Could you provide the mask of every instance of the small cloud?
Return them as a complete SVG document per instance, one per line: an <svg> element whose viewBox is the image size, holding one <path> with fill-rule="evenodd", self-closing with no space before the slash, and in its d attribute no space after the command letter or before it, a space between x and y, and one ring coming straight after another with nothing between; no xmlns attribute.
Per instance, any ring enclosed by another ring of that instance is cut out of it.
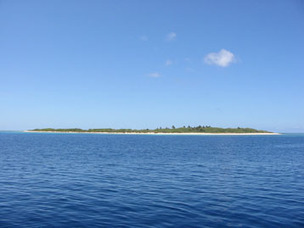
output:
<svg viewBox="0 0 304 228"><path fill-rule="evenodd" d="M150 77L157 78L161 76L161 74L157 72L154 72L147 75Z"/></svg>
<svg viewBox="0 0 304 228"><path fill-rule="evenodd" d="M173 64L173 61L169 59L167 61L166 59L165 65L168 66Z"/></svg>
<svg viewBox="0 0 304 228"><path fill-rule="evenodd" d="M148 37L145 35L144 35L140 37L140 40L144 41L148 41Z"/></svg>
<svg viewBox="0 0 304 228"><path fill-rule="evenodd" d="M205 63L209 64L210 65L217 65L221 67L226 67L230 65L231 63L235 62L235 58L234 54L227 50L223 49L216 53L210 53L207 55L206 55L204 59Z"/></svg>
<svg viewBox="0 0 304 228"><path fill-rule="evenodd" d="M191 73L196 71L192 68L187 67L185 70L188 72L192 72Z"/></svg>
<svg viewBox="0 0 304 228"><path fill-rule="evenodd" d="M183 59L186 61L184 62L191 63L192 62L190 58L186 57L188 58Z"/></svg>
<svg viewBox="0 0 304 228"><path fill-rule="evenodd" d="M171 41L175 40L176 36L177 36L176 33L172 32L168 34L167 33L166 39L167 41Z"/></svg>

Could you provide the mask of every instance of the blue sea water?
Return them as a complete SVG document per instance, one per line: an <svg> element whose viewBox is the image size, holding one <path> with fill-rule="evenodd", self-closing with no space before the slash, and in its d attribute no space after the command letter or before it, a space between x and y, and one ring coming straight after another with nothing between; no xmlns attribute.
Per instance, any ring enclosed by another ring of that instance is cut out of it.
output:
<svg viewBox="0 0 304 228"><path fill-rule="evenodd" d="M254 136L186 136L67 134L1 132L0 137L0 227L304 227L304 135Z"/></svg>

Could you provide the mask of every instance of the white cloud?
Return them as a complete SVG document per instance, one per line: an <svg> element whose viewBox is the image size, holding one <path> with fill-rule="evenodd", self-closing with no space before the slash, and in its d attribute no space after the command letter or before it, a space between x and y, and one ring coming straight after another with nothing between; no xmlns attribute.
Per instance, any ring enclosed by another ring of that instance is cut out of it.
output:
<svg viewBox="0 0 304 228"><path fill-rule="evenodd" d="M161 76L161 74L157 72L154 72L147 75L150 77L156 78Z"/></svg>
<svg viewBox="0 0 304 228"><path fill-rule="evenodd" d="M148 41L148 37L146 35L142 35L140 38L140 40L144 41Z"/></svg>
<svg viewBox="0 0 304 228"><path fill-rule="evenodd" d="M171 32L168 34L167 33L166 39L167 41L171 41L175 39L177 35L175 34L177 33Z"/></svg>
<svg viewBox="0 0 304 228"><path fill-rule="evenodd" d="M216 53L210 53L206 55L204 59L205 63L212 65L217 65L221 67L226 67L230 65L231 63L235 62L235 58L234 54L227 50L223 49Z"/></svg>
<svg viewBox="0 0 304 228"><path fill-rule="evenodd" d="M191 63L191 59L187 57L188 58L183 59L186 61L184 62Z"/></svg>
<svg viewBox="0 0 304 228"><path fill-rule="evenodd" d="M167 61L166 59L165 65L168 66L173 64L173 61L169 59Z"/></svg>
<svg viewBox="0 0 304 228"><path fill-rule="evenodd" d="M194 72L196 71L192 68L188 67L185 69L187 72Z"/></svg>

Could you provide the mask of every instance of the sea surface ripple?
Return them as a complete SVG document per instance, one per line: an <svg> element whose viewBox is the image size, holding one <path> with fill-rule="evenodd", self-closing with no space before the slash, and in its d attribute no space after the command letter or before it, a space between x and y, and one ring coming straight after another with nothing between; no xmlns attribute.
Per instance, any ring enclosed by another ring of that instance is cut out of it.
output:
<svg viewBox="0 0 304 228"><path fill-rule="evenodd" d="M254 136L193 136L153 135L116 135L29 133L1 132L0 137L0 227L304 227L304 135Z"/></svg>

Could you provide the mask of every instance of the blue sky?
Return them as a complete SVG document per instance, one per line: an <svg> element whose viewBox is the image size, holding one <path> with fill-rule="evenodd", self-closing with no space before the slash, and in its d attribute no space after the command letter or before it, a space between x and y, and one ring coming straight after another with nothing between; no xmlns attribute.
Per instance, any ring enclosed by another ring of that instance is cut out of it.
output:
<svg viewBox="0 0 304 228"><path fill-rule="evenodd" d="M304 132L304 2L299 0L250 0L174 1L164 0L143 1L139 0L119 1L67 1L56 0L44 1L1 0L0 8L0 129L8 130L27 129L47 127L112 128L155 128L160 126L207 125L223 127L250 127L281 132Z"/></svg>

